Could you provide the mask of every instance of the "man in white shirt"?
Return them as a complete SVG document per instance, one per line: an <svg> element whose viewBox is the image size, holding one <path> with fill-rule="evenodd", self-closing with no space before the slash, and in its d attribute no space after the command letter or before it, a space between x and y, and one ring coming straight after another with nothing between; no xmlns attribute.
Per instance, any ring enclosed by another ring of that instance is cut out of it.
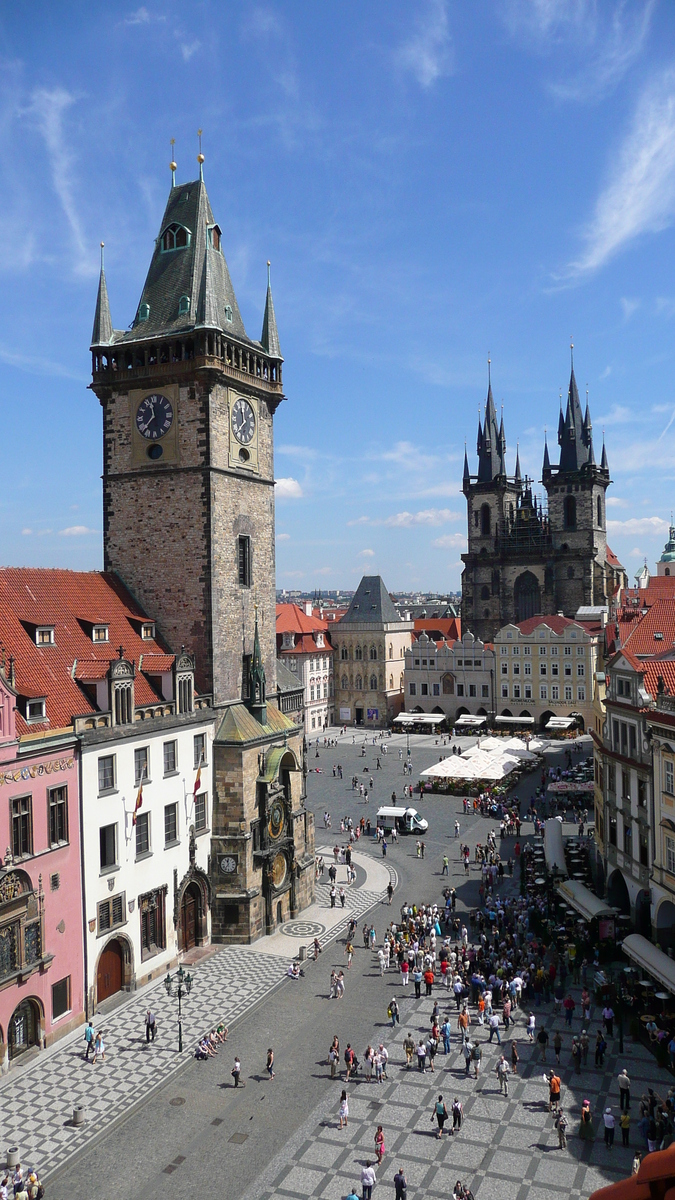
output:
<svg viewBox="0 0 675 1200"><path fill-rule="evenodd" d="M376 1182L376 1177L374 1169L370 1162L367 1162L361 1173L362 1195L364 1200L371 1200L372 1194L372 1189Z"/></svg>

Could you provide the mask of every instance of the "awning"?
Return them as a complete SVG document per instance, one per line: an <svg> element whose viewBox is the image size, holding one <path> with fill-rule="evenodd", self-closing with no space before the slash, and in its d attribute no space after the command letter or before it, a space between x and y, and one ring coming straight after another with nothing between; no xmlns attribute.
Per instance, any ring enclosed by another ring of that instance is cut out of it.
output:
<svg viewBox="0 0 675 1200"><path fill-rule="evenodd" d="M628 957L634 961L673 995L675 995L675 961L640 934L630 934L623 940L622 948Z"/></svg>
<svg viewBox="0 0 675 1200"><path fill-rule="evenodd" d="M580 882L575 880L569 880L560 884L557 889L560 896L588 922L598 917L615 915L615 910L600 899ZM673 964L674 973L675 975L675 964Z"/></svg>
<svg viewBox="0 0 675 1200"><path fill-rule="evenodd" d="M426 724L430 725L442 723L446 718L444 714L406 713L402 713L394 718L394 723L407 724Z"/></svg>
<svg viewBox="0 0 675 1200"><path fill-rule="evenodd" d="M547 792L557 794L570 794L574 793L585 794L592 794L594 790L594 786L593 781L567 781L558 781L551 783L547 786Z"/></svg>
<svg viewBox="0 0 675 1200"><path fill-rule="evenodd" d="M468 714L463 714L454 721L455 727L462 726L468 726L485 725L487 722L487 717L483 716L475 716Z"/></svg>
<svg viewBox="0 0 675 1200"><path fill-rule="evenodd" d="M535 718L531 716L514 717L502 716L495 716L495 723L518 726L519 725L534 726Z"/></svg>
<svg viewBox="0 0 675 1200"><path fill-rule="evenodd" d="M546 864L549 871L557 870L565 879L569 875L565 861L562 828L562 823L555 818L550 818L545 821L544 828L544 848Z"/></svg>
<svg viewBox="0 0 675 1200"><path fill-rule="evenodd" d="M566 730L572 727L576 724L576 719L571 717L554 717L556 716L550 718L545 728L548 730Z"/></svg>

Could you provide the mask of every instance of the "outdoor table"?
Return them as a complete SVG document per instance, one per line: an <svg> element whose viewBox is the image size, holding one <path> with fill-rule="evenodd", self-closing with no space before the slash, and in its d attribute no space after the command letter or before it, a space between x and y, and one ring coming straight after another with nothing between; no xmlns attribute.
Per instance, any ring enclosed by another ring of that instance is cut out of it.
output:
<svg viewBox="0 0 675 1200"><path fill-rule="evenodd" d="M539 877L535 878L534 882L536 886L543 886L546 882L544 878L542 877Z"/></svg>

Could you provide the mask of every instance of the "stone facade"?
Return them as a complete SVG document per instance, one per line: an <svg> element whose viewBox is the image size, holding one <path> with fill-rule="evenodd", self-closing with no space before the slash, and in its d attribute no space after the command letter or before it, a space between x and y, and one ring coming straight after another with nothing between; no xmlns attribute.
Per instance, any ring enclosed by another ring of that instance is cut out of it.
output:
<svg viewBox="0 0 675 1200"><path fill-rule="evenodd" d="M405 655L405 711L411 712L444 714L452 724L463 713L479 716L490 716L495 710L495 656L493 648L485 645L468 632L459 640L437 644L423 632Z"/></svg>
<svg viewBox="0 0 675 1200"><path fill-rule="evenodd" d="M411 646L413 623L400 619L380 577L363 577L346 615L332 629L335 684L335 718L338 724L385 728L404 707L404 690L405 653Z"/></svg>
<svg viewBox="0 0 675 1200"><path fill-rule="evenodd" d="M497 633L494 643L496 678L497 714L503 717L532 716L536 727L543 730L551 717L581 717L584 729L594 724L593 698L598 656L598 637L586 630L581 624L559 616L537 617L517 625L507 625Z"/></svg>

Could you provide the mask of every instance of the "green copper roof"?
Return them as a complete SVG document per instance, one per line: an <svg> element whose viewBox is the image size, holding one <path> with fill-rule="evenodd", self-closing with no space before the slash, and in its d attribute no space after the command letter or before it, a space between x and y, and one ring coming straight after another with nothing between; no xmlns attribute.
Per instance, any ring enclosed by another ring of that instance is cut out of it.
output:
<svg viewBox="0 0 675 1200"><path fill-rule="evenodd" d="M662 562L675 562L675 526L671 525L669 532L669 539L665 547L660 560Z"/></svg>
<svg viewBox="0 0 675 1200"><path fill-rule="evenodd" d="M228 707L216 735L216 742L238 743L255 742L269 736L276 736L287 732L298 733L298 727L275 707L268 705L266 712L266 723L262 726L243 703Z"/></svg>

